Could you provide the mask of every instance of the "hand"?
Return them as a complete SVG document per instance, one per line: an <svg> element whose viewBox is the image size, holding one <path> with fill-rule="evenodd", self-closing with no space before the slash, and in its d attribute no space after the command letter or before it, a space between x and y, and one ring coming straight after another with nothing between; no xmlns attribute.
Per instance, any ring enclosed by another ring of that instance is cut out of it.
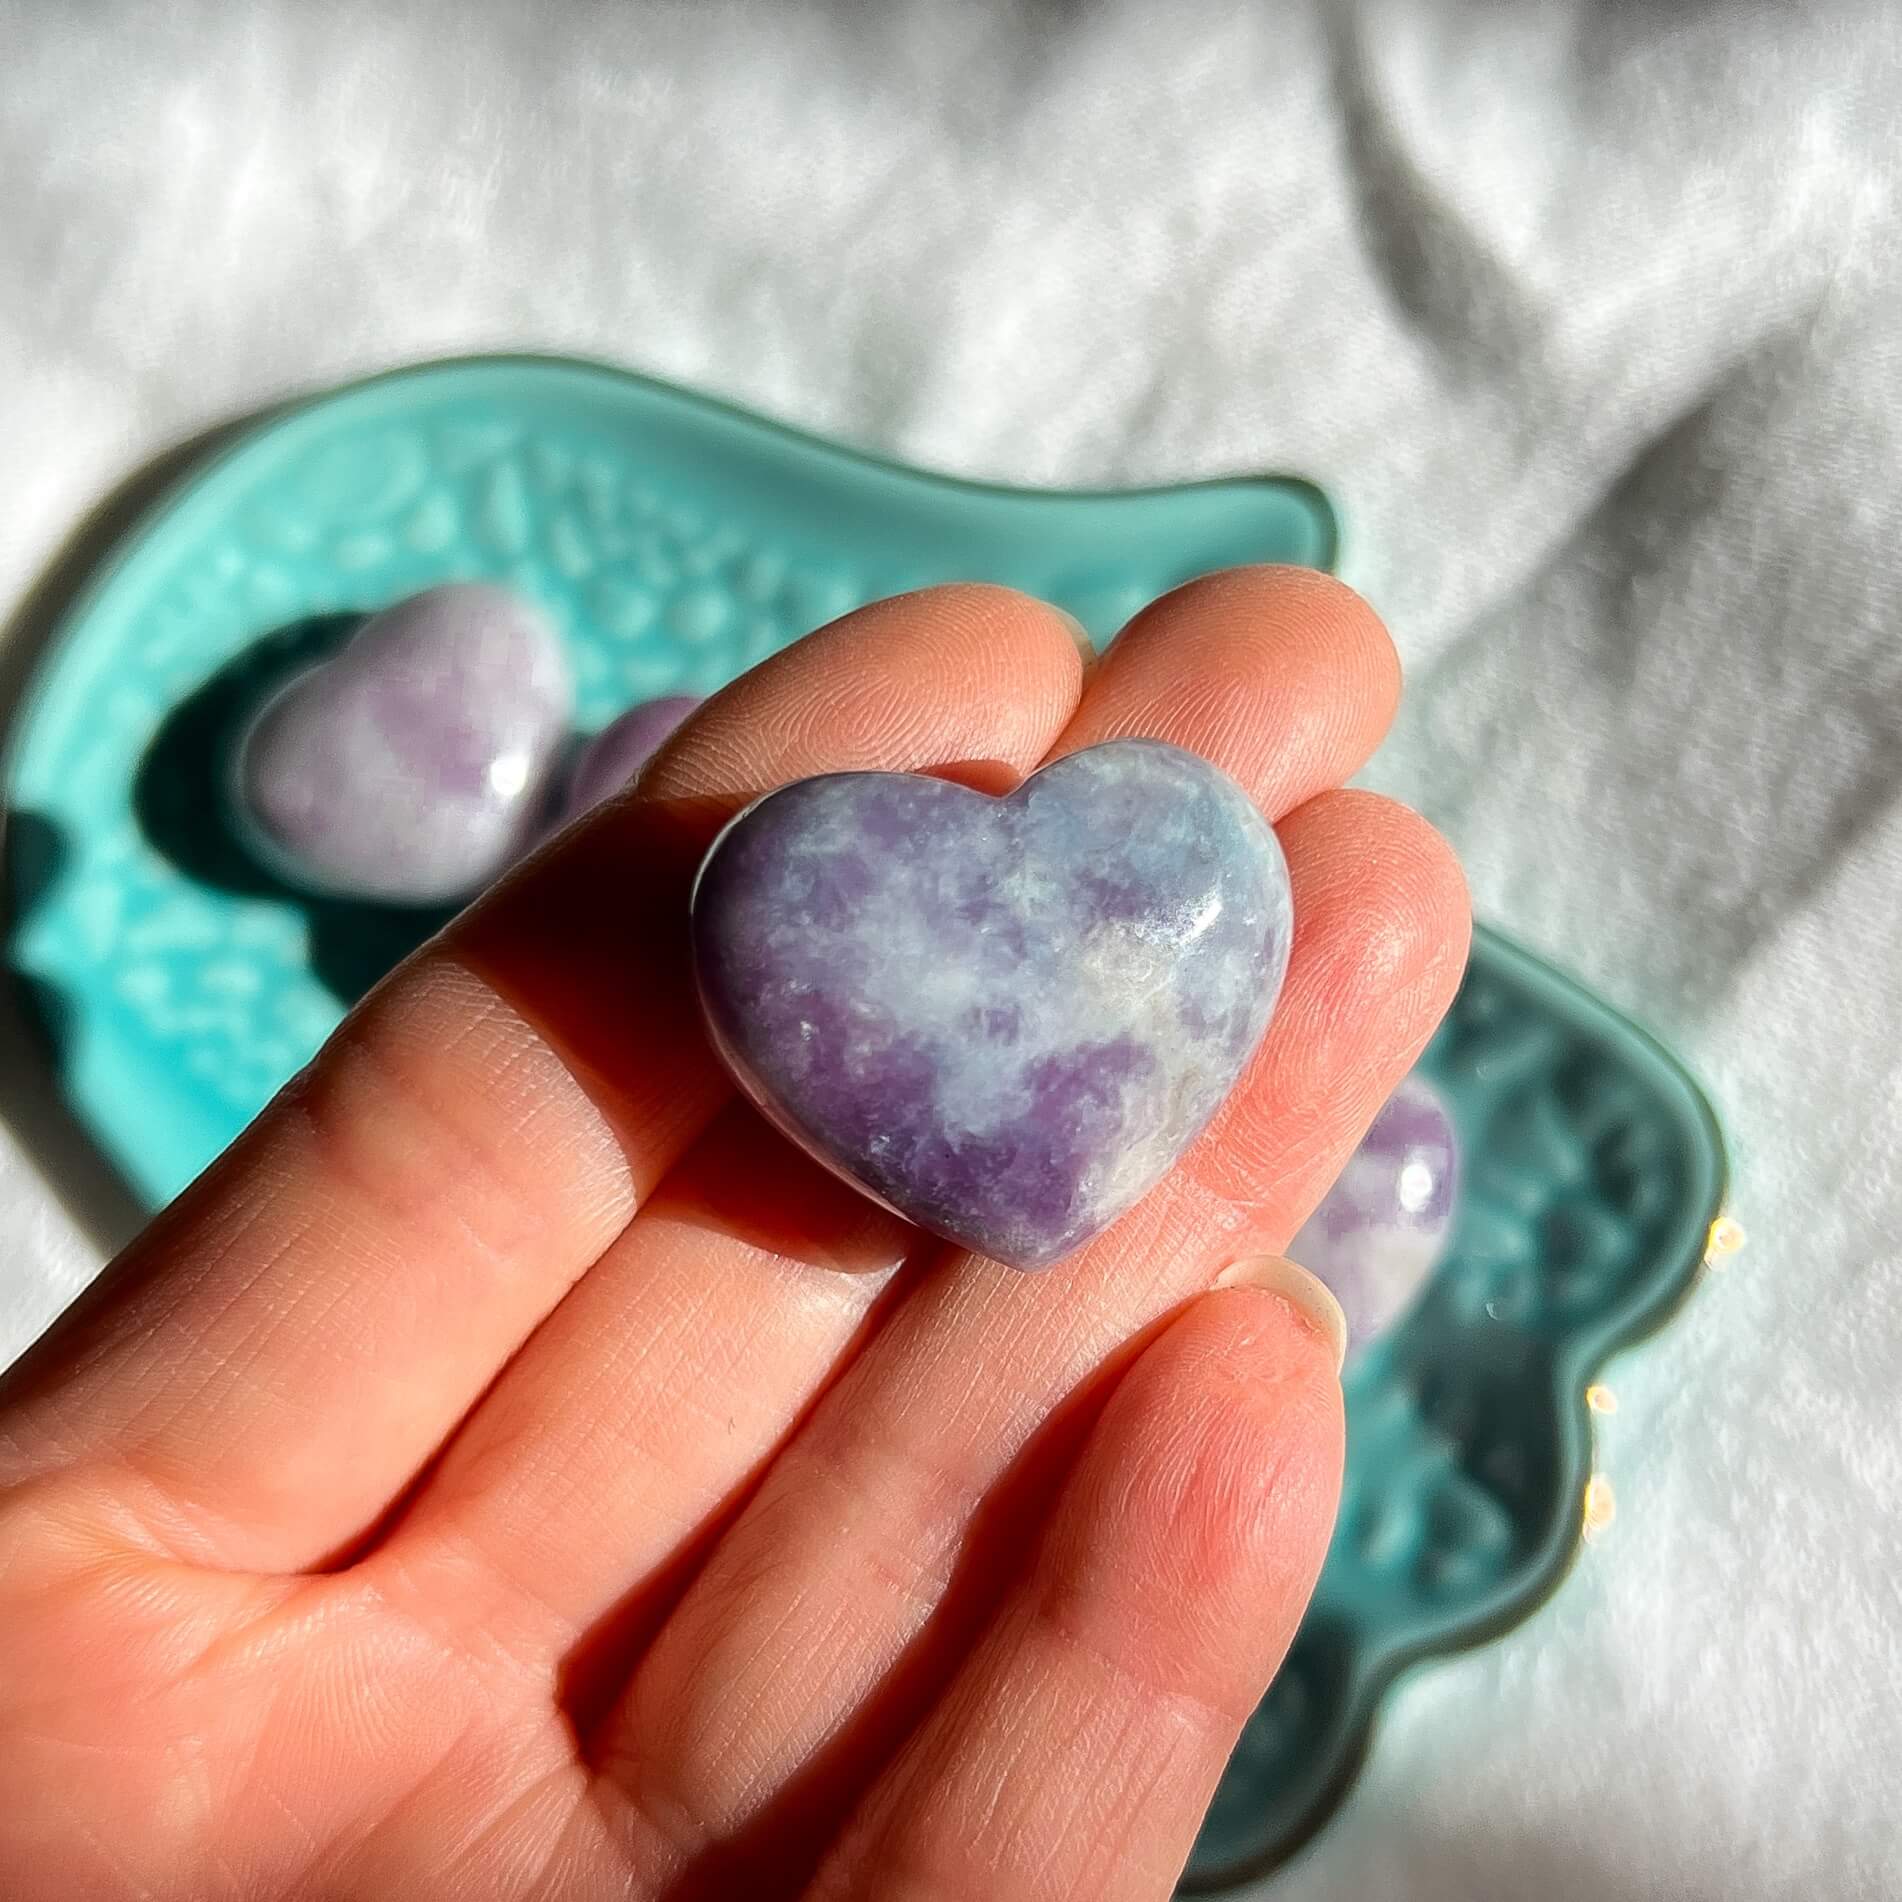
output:
<svg viewBox="0 0 1902 1902"><path fill-rule="evenodd" d="M93 1897L652 1898L1165 1898L1230 1748L1291 1638L1328 1540L1342 1452L1335 1352L1273 1284L1212 1286L1225 1268L1284 1246L1450 1002L1466 949L1465 893L1445 846L1410 812L1340 786L1382 737L1399 685L1387 636L1345 588L1298 571L1243 570L1191 584L1144 613L1091 671L1052 611L996 589L950 588L870 606L769 661L705 707L625 797L525 867L388 978L236 1145L112 1267L0 1387L0 1884L13 1902ZM1081 1255L1032 1278L936 1247L799 1157L738 1102L700 1038L682 946L691 869L722 821L757 791L828 768L973 769L997 785L1081 744L1131 733L1170 738L1225 766L1280 826L1296 895L1293 963L1271 1032L1225 1112L1167 1181Z"/></svg>

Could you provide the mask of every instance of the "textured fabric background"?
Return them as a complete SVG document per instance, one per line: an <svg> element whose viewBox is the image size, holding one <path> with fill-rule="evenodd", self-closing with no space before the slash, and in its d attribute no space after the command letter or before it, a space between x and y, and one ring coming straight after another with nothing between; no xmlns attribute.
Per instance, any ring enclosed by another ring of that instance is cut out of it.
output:
<svg viewBox="0 0 1902 1902"><path fill-rule="evenodd" d="M1348 516L1352 574L1389 618L1412 673L1408 711L1369 779L1422 804L1464 851L1480 909L1652 1022L1694 1062L1730 1123L1748 1251L1615 1380L1623 1405L1602 1441L1620 1517L1553 1604L1503 1644L1421 1673L1396 1700L1351 1807L1276 1891L1297 1898L1869 1897L1902 1893L1901 1257L1902 1015L1902 262L1897 195L1902 32L1883 6L1488 4L788 4L93 4L0 0L0 615L29 589L80 515L133 468L194 432L290 393L432 352L529 345L618 359L910 460L1011 480L1104 484L1285 467L1325 482ZM96 1265L95 1244L50 1199L25 1148L0 1131L0 1359L23 1345Z"/></svg>

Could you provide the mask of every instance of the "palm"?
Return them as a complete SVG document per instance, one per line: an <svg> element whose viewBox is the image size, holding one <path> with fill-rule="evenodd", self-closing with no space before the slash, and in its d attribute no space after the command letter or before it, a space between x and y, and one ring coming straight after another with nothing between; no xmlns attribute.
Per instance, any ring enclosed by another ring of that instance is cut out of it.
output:
<svg viewBox="0 0 1902 1902"><path fill-rule="evenodd" d="M1239 1724L1285 1647L1325 1545L1339 1455L1338 1399L1325 1346L1262 1288L1205 1292L1223 1264L1282 1245L1443 1009L1463 953L1463 899L1445 850L1410 814L1335 788L1371 748L1392 708L1391 650L1357 602L1316 579L1257 571L1213 579L1152 609L1087 682L1054 616L994 591L948 591L866 609L757 671L688 728L625 801L462 918L358 1011L324 1057L14 1373L0 1399L0 1858L13 1896L1164 1896ZM696 1032L675 926L692 859L733 806L764 785L841 765L1029 771L1050 751L1129 731L1172 737L1229 767L1280 823L1298 896L1296 956L1277 1025L1226 1112L1173 1178L1076 1260L1039 1279L942 1254L798 1157L734 1102Z"/></svg>

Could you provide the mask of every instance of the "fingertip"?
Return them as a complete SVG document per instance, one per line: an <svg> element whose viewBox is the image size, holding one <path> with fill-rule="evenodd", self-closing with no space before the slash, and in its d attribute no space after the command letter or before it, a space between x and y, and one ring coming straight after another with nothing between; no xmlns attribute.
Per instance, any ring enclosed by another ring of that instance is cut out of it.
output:
<svg viewBox="0 0 1902 1902"><path fill-rule="evenodd" d="M1137 1360L1117 1392L1132 1415L1154 1422L1182 1421L1238 1438L1251 1452L1244 1464L1258 1472L1318 1460L1323 1469L1338 1462L1342 1412L1335 1329L1320 1307L1333 1299L1315 1282L1318 1298L1299 1284L1314 1278L1281 1257L1262 1257L1230 1267L1210 1288L1187 1303Z"/></svg>
<svg viewBox="0 0 1902 1902"><path fill-rule="evenodd" d="M1005 761L1018 775L1032 770L1071 716L1081 693L1084 665L1075 639L1061 612L1019 591L989 584L957 582L884 598L843 616L779 651L716 694L669 739L642 775L641 794L651 801L746 797L804 773L838 770L924 770L976 759Z"/></svg>
<svg viewBox="0 0 1902 1902"><path fill-rule="evenodd" d="M1283 564L1249 564L1213 571L1179 585L1132 620L1130 633L1160 624L1176 639L1180 623L1191 622L1233 637L1290 639L1326 658L1340 678L1363 698L1365 715L1386 725L1397 709L1403 674L1397 648L1382 619L1365 597L1337 577L1315 569Z"/></svg>
<svg viewBox="0 0 1902 1902"><path fill-rule="evenodd" d="M1279 829L1294 889L1298 957L1304 929L1312 948L1325 936L1328 964L1315 972L1334 1011L1363 1017L1376 1008L1390 1017L1404 1042L1430 1031L1449 1005L1466 962L1471 934L1470 904L1463 869L1445 837L1417 811L1381 794L1346 787L1329 793L1291 814Z"/></svg>
<svg viewBox="0 0 1902 1902"><path fill-rule="evenodd" d="M946 1895L1163 1894L1178 1875L1224 1764L1291 1642L1323 1562L1338 1494L1342 1441L1339 1389L1325 1343L1278 1293L1241 1285L1195 1298L1137 1355L1097 1420L1026 1575L892 1767L874 1786L824 1869L818 1892L851 1895L906 1886Z"/></svg>
<svg viewBox="0 0 1902 1902"><path fill-rule="evenodd" d="M1338 1360L1329 1338L1276 1287L1243 1283L1214 1289L1190 1302L1130 1367L1105 1410L1079 1476L1096 1495L1095 1546L1144 1584L1143 1597L1167 1594L1182 1602L1196 1628L1238 1618L1275 1637L1245 1646L1245 1664L1219 1649L1209 1662L1255 1696L1257 1674L1271 1666L1297 1621L1323 1560L1338 1501L1345 1447Z"/></svg>
<svg viewBox="0 0 1902 1902"><path fill-rule="evenodd" d="M1397 708L1401 674L1393 643L1368 604L1344 584L1308 569L1259 566L1217 571L1181 585L1140 612L1109 647L1061 751L1133 734L1166 738L1224 766L1274 819L1358 770L1385 734Z"/></svg>
<svg viewBox="0 0 1902 1902"><path fill-rule="evenodd" d="M1315 1275L1283 1255L1249 1257L1230 1265L1216 1278L1216 1288L1245 1287L1266 1290L1286 1303L1325 1347L1337 1374L1345 1362L1349 1336L1345 1315L1335 1294Z"/></svg>

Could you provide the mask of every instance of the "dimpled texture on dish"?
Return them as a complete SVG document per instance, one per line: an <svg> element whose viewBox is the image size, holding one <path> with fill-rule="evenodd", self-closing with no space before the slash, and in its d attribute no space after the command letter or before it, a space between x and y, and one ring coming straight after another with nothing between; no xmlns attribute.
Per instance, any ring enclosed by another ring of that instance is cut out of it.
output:
<svg viewBox="0 0 1902 1902"><path fill-rule="evenodd" d="M1260 1040L1282 986L1293 922L1286 865L1276 836L1239 786L1199 756L1160 742L1122 739L1067 755L1001 797L921 774L858 772L808 778L758 801L723 832L701 869L692 904L696 975L716 1046L759 1107L818 1159L933 1233L1022 1270L1043 1269L1081 1247L1157 1183L1218 1108Z"/></svg>
<svg viewBox="0 0 1902 1902"><path fill-rule="evenodd" d="M1104 497L978 488L893 468L620 371L531 358L435 364L350 387L256 424L158 498L61 613L10 730L4 872L7 959L46 1029L54 1081L75 1119L148 1207L170 1200L310 1056L350 1002L432 929L437 917L303 895L267 873L219 818L231 741L266 693L346 640L364 613L446 579L490 579L519 588L554 617L576 678L578 724L591 732L645 697L712 691L748 665L865 598L943 578L994 579L1055 599L1103 640L1148 599L1199 571L1250 560L1332 567L1335 529L1324 498L1302 482L1245 480ZM1695 1089L1647 1038L1492 933L1479 931L1467 990L1427 1064L1452 1106L1466 1164L1474 1246L1455 1233L1446 1275L1392 1337L1371 1347L1349 1380L1349 1512L1315 1611L1223 1786L1193 1865L1202 1885L1273 1863L1345 1792L1379 1695L1405 1662L1500 1630L1551 1589L1575 1546L1590 1450L1579 1392L1604 1354L1660 1317L1690 1282L1721 1185L1721 1149ZM1518 1091L1549 1106L1524 1122L1504 1112Z"/></svg>

